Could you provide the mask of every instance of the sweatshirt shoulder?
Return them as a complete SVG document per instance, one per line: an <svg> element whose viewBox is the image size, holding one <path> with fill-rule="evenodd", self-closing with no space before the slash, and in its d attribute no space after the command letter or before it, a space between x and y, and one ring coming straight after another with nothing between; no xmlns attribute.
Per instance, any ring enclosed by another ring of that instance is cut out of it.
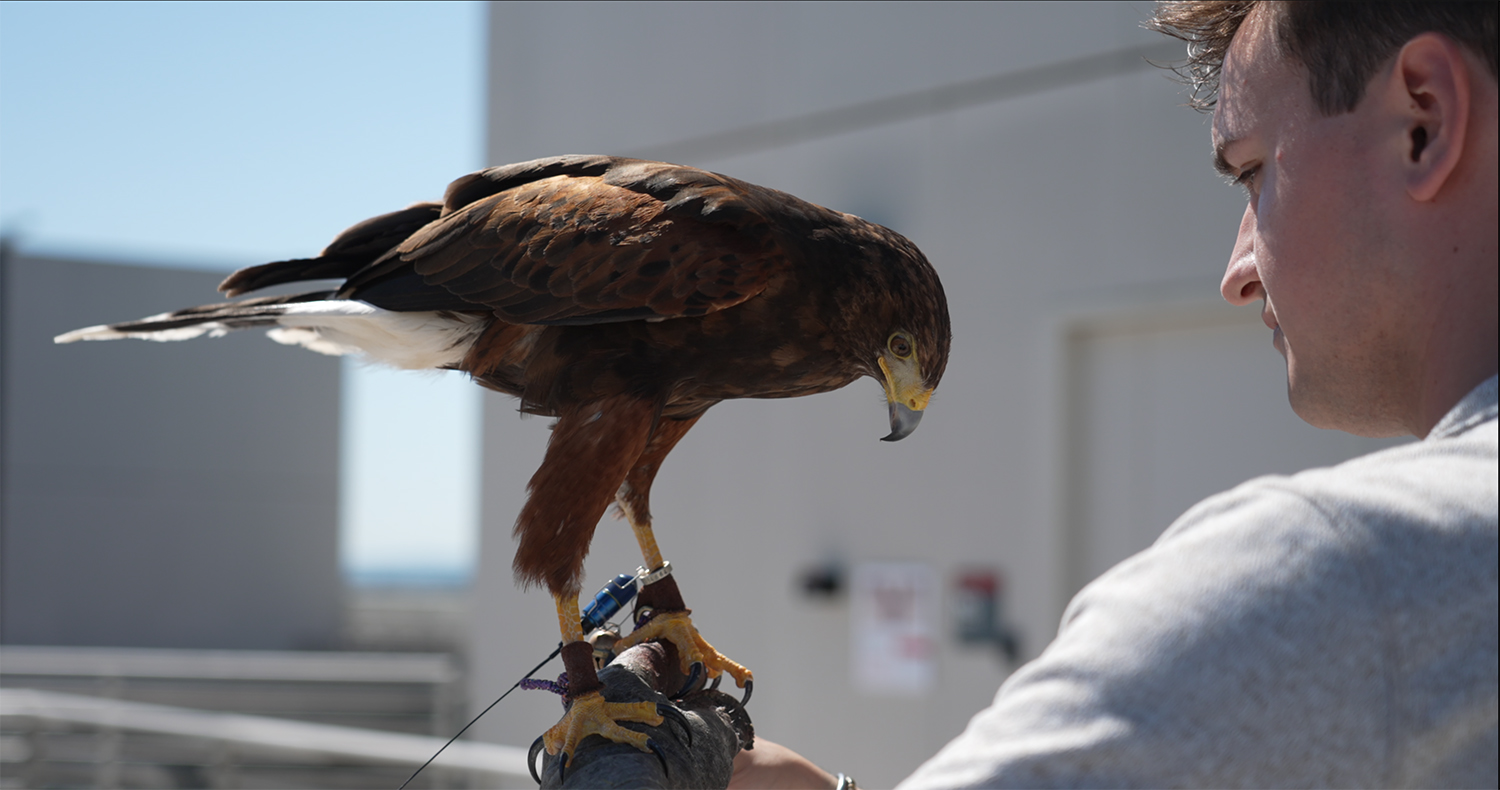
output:
<svg viewBox="0 0 1500 790"><path fill-rule="evenodd" d="M1497 422L1491 419L1455 436L1410 443L1362 456L1332 467L1317 468L1286 476L1261 476L1209 498L1187 511L1163 535L1162 540L1224 522L1257 522L1253 526L1270 527L1292 523L1339 532L1345 540L1396 539L1410 538L1414 532L1470 533L1493 538L1500 515L1500 464L1497 460Z"/></svg>

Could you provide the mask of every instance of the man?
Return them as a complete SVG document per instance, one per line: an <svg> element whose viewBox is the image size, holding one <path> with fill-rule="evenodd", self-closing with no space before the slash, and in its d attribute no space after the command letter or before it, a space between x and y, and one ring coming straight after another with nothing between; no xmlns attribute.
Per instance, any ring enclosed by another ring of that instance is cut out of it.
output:
<svg viewBox="0 0 1500 790"><path fill-rule="evenodd" d="M1289 399L1297 414L1312 425L1369 436L1414 435L1421 441L1297 476L1255 479L1192 507L1150 548L1104 574L1072 600L1054 644L1011 677L967 729L901 785L905 788L1022 786L1497 787L1500 704L1497 400L1500 143L1496 72L1496 3L1162 3L1152 26L1190 42L1189 74L1200 108L1212 107L1215 166L1248 192L1248 204L1222 285L1224 298L1236 305L1257 301L1287 366ZM833 787L839 781L788 749L763 741L737 759L736 787Z"/></svg>

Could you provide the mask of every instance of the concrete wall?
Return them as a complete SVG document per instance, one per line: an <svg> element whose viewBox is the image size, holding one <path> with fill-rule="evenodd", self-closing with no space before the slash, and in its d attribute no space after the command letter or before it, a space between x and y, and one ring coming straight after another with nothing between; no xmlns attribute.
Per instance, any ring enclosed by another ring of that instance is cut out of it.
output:
<svg viewBox="0 0 1500 790"><path fill-rule="evenodd" d="M340 624L342 585L337 563L338 433L339 367L337 361L271 342L256 332L182 343L111 342L54 346L52 336L71 329L214 301L222 274L6 255L3 266L3 487L0 641L9 644L288 649L331 646Z"/></svg>
<svg viewBox="0 0 1500 790"><path fill-rule="evenodd" d="M933 262L947 287L956 336L948 371L917 434L894 446L875 441L886 431L884 403L874 382L792 402L729 402L713 408L666 462L653 492L657 536L707 640L757 672L751 712L759 732L871 787L890 787L959 731L990 699L1010 668L993 650L962 645L954 636L958 576L971 568L996 570L1006 585L1005 609L1027 659L1046 647L1069 596L1097 573L1150 543L1188 504L1249 477L1336 462L1383 445L1301 424L1286 405L1284 366L1254 308L1232 308L1217 291L1245 199L1213 176L1206 118L1181 107L1181 90L1142 58L1172 59L1182 50L1139 28L1150 4L495 4L490 9L489 160L501 163L570 152L641 155L713 169L883 223L911 237ZM472 703L485 705L551 649L557 638L551 603L542 591L517 591L510 580L511 526L546 442L546 420L518 420L511 400L487 394L482 552L476 586ZM931 682L905 694L855 686L857 600L805 595L799 580L823 563L856 571L886 559L916 564L937 581ZM559 716L556 698L537 693L511 697L481 728L482 737L524 745ZM628 528L607 518L595 536L586 593L640 561Z"/></svg>

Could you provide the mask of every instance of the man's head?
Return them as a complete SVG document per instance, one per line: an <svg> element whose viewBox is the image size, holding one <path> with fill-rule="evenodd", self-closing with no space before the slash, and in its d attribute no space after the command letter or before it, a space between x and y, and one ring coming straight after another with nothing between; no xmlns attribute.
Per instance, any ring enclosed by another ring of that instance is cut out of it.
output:
<svg viewBox="0 0 1500 790"><path fill-rule="evenodd" d="M1287 362L1290 401L1298 415L1314 425L1368 435L1424 434L1464 393L1497 369L1497 196L1496 3L1448 7L1419 3L1162 3L1153 26L1189 41L1190 63L1182 70L1194 84L1196 105L1213 109L1214 166L1248 190L1249 202L1222 286L1224 297L1236 305L1264 299L1263 316Z"/></svg>

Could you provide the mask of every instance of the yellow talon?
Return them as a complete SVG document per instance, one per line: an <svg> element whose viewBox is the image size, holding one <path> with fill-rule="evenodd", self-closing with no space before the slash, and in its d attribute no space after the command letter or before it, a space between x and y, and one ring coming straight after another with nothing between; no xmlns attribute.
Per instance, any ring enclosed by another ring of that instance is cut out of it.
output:
<svg viewBox="0 0 1500 790"><path fill-rule="evenodd" d="M609 740L629 744L643 751L649 752L648 735L619 726L616 722L630 721L659 727L664 721L654 702L613 703L605 701L598 691L573 699L570 708L561 720L543 734L543 742L548 754L556 755L560 752L571 758L579 743L590 735L599 735Z"/></svg>

